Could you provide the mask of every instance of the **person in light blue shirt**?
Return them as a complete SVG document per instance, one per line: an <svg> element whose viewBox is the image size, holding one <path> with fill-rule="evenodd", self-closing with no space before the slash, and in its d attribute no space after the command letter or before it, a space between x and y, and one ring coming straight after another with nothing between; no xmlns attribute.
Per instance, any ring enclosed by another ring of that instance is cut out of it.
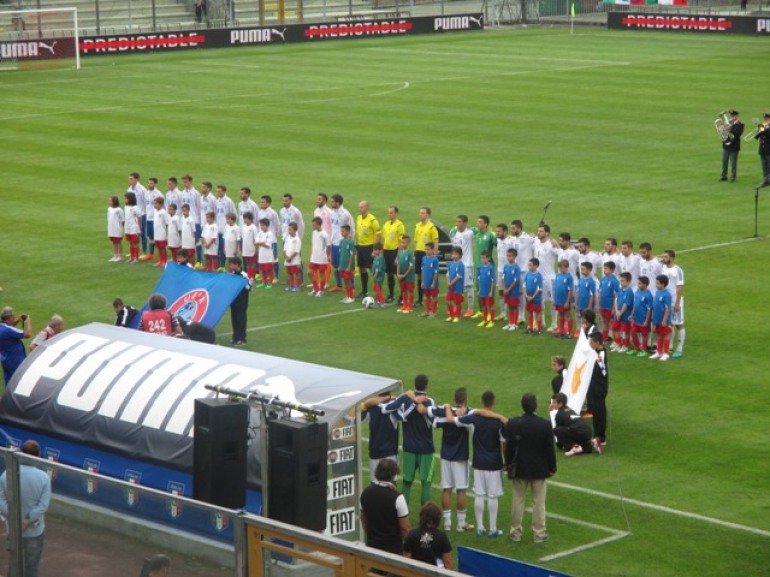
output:
<svg viewBox="0 0 770 577"><path fill-rule="evenodd" d="M19 468L19 474L23 559L25 577L38 577L38 569L43 550L45 526L45 514L49 506L51 494L51 482L47 473L35 467L21 464ZM6 519L8 516L8 492L6 474L5 471L0 478L0 512ZM29 440L24 442L21 449L23 453L40 457L40 446L37 441Z"/></svg>

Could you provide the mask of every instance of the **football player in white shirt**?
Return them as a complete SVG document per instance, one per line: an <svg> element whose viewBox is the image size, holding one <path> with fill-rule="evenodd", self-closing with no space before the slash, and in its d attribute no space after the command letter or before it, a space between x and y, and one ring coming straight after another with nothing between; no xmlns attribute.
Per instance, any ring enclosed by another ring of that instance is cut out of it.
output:
<svg viewBox="0 0 770 577"><path fill-rule="evenodd" d="M273 244L275 239L269 227L269 220L265 218L259 221L259 230L256 237L255 243L258 250L258 256L259 268L261 275L262 284L257 286L264 288L271 289L273 284L274 266L274 261Z"/></svg>
<svg viewBox="0 0 770 577"><path fill-rule="evenodd" d="M298 292L300 289L300 274L301 252L301 240L297 235L297 226L293 223L288 226L288 236L283 240L284 259L284 263L288 278L288 285L285 290L291 292Z"/></svg>
<svg viewBox="0 0 770 577"><path fill-rule="evenodd" d="M540 264L538 270L541 274L543 278L543 311L549 306L545 303L550 303L551 317L551 324L547 331L552 332L556 329L557 314L554 307L553 296L556 273L556 261L558 253L558 248L557 244L550 236L550 226L541 222L537 230L537 239L534 244L534 253Z"/></svg>
<svg viewBox="0 0 770 577"><path fill-rule="evenodd" d="M187 251L188 255L188 264L195 265L196 261L195 246L196 246L195 225L194 219L191 213L191 207L187 204L183 204L182 207L181 230L181 248Z"/></svg>
<svg viewBox="0 0 770 577"><path fill-rule="evenodd" d="M670 279L667 288L672 297L671 314L669 319L670 325L676 329L676 337L677 343L671 358L681 358L683 354L683 347L685 339L684 310L683 288L685 283L684 272L675 262L676 256L675 251L671 250L665 250L662 255L661 259L663 264L663 273Z"/></svg>
<svg viewBox="0 0 770 577"><path fill-rule="evenodd" d="M241 229L237 224L237 217L234 211L226 214L226 223L223 235L224 250L225 256L228 259L238 256L239 252L241 237Z"/></svg>
<svg viewBox="0 0 770 577"><path fill-rule="evenodd" d="M189 204L191 217L193 218L195 225L195 237L196 243L195 250L197 258L197 262L202 262L202 250L200 242L202 228L201 221L201 196L199 191L193 187L193 177L187 174L182 177L183 188L180 192L181 200L182 204Z"/></svg>
<svg viewBox="0 0 770 577"><path fill-rule="evenodd" d="M179 213L181 205L181 199L180 192L178 188L178 182L176 177L170 177L167 181L167 189L165 202L167 210L170 204L175 204L177 208L177 213Z"/></svg>
<svg viewBox="0 0 770 577"><path fill-rule="evenodd" d="M164 206L164 201L163 196L155 198L153 209L153 221L154 225L153 234L154 242L158 249L159 259L155 266L160 267L165 267L167 263L167 254L166 249L168 237L169 216Z"/></svg>
<svg viewBox="0 0 770 577"><path fill-rule="evenodd" d="M207 212L215 212L216 216L216 204L217 198L212 192L213 184L208 181L201 182L200 213L200 222L202 223L207 222Z"/></svg>
<svg viewBox="0 0 770 577"><path fill-rule="evenodd" d="M640 257L633 252L633 242L629 240L621 242L621 256L619 260L618 266L620 270L619 274L627 272L632 276L631 285L633 292L637 291L637 280L639 276L639 265Z"/></svg>
<svg viewBox="0 0 770 577"><path fill-rule="evenodd" d="M123 260L122 249L122 242L124 231L124 213L120 205L118 196L111 196L108 201L107 224L108 236L113 246L113 257L108 261L113 262L118 262Z"/></svg>
<svg viewBox="0 0 770 577"><path fill-rule="evenodd" d="M181 215L177 213L177 205L173 203L167 204L166 208L168 215L168 225L167 229L168 245L172 261L177 263L177 258L181 248Z"/></svg>
<svg viewBox="0 0 770 577"><path fill-rule="evenodd" d="M640 243L639 252L639 276L646 276L650 281L650 285L648 288L654 297L657 291L654 280L659 274L662 274L662 265L660 261L656 259L653 253L651 244L647 242Z"/></svg>
<svg viewBox="0 0 770 577"><path fill-rule="evenodd" d="M230 258L225 253L225 246L224 237L226 228L228 224L227 215L236 212L235 203L226 195L227 187L222 184L216 186L216 202L215 200L217 219L217 224L219 235L219 264L220 268L225 266L226 258ZM237 251L236 253L229 256L237 256Z"/></svg>
<svg viewBox="0 0 770 577"><path fill-rule="evenodd" d="M203 226L201 239L204 249L204 253L206 260L206 270L210 272L216 272L218 267L218 229L216 223L216 213L210 210L206 215L206 224Z"/></svg>
<svg viewBox="0 0 770 577"><path fill-rule="evenodd" d="M319 216L312 219L312 246L309 265L310 274L312 275L313 289L310 294L316 297L322 296L325 286L326 271L331 257L331 249L329 235L322 229L323 221Z"/></svg>
<svg viewBox="0 0 770 577"><path fill-rule="evenodd" d="M571 234L568 232L563 232L559 234L558 245L558 261L566 260L569 264L569 271L573 278L573 286L576 286L580 275L580 253L572 246L571 239Z"/></svg>
<svg viewBox="0 0 770 577"><path fill-rule="evenodd" d="M529 260L533 257L533 251L534 243L536 239L531 235L523 231L523 224L521 220L515 219L511 222L511 230L512 248L515 248L517 252L516 263L519 267L521 272L520 286L524 286L524 279L528 269ZM524 324L525 320L525 304L526 299L521 298L519 308L519 324Z"/></svg>
<svg viewBox="0 0 770 577"><path fill-rule="evenodd" d="M160 198L162 202L164 199L163 195L157 188L158 179L151 176L148 180L148 185L145 191L145 223L146 237L149 242L149 252L145 251L146 254L140 260L153 260L154 256L155 242L155 234L154 230L155 226L155 199Z"/></svg>
<svg viewBox="0 0 770 577"><path fill-rule="evenodd" d="M580 255L580 263L587 262L591 262L593 268L592 269L590 275L596 282L598 290L598 284L597 271L603 270L602 258L599 254L591 250L590 239L583 237L577 241L576 247Z"/></svg>
<svg viewBox="0 0 770 577"><path fill-rule="evenodd" d="M331 211L327 205L328 197L325 193L318 193L316 199L316 207L313 214L314 217L318 217L322 219L322 229L331 241L332 234ZM330 258L325 275L325 285L328 285L332 270L331 258Z"/></svg>
<svg viewBox="0 0 770 577"><path fill-rule="evenodd" d="M513 248L513 239L508 236L508 227L503 223L497 225L496 229L497 243L497 283L500 305L500 314L494 320L502 320L508 318L508 306L505 301L503 293L505 286L503 275L505 267L507 263L507 253L508 249Z"/></svg>
<svg viewBox="0 0 770 577"><path fill-rule="evenodd" d="M331 198L331 235L330 239L331 245L331 263L334 270L335 278L335 287L330 288L330 292L337 291L342 291L342 280L338 271L339 263L339 245L342 238L340 227L347 224L351 229L351 237L355 239L355 220L350 213L343 205L343 196L339 194L334 194Z"/></svg>
<svg viewBox="0 0 770 577"><path fill-rule="evenodd" d="M127 191L134 194L136 198L136 208L141 218L140 234L139 232L142 245L142 252L146 252L147 245L146 244L147 237L146 236L146 190L140 182L140 176L138 172L132 172L128 177L128 181L129 185Z"/></svg>
<svg viewBox="0 0 770 577"><path fill-rule="evenodd" d="M468 216L464 214L459 214L456 219L456 226L451 229L449 233L453 246L460 248L462 251L461 261L465 267L464 286L467 303L466 317L472 317L475 305L474 270L474 243L475 233L468 226Z"/></svg>
<svg viewBox="0 0 770 577"><path fill-rule="evenodd" d="M242 214L241 234L242 246L242 254L245 265L248 278L251 280L255 279L257 268L257 249L256 244L257 240L258 228L254 225L252 213L248 211Z"/></svg>
<svg viewBox="0 0 770 577"><path fill-rule="evenodd" d="M613 274L617 277L620 274L619 265L622 255L618 249L616 238L610 237L605 240L604 247L604 252L601 253L602 260L601 262L603 268L605 263L610 261L615 264L615 270Z"/></svg>

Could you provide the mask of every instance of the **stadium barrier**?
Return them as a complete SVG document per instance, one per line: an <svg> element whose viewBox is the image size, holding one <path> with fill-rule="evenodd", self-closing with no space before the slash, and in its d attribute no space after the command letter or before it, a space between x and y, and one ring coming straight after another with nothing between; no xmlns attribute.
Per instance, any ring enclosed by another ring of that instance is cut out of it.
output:
<svg viewBox="0 0 770 577"><path fill-rule="evenodd" d="M608 12L608 29L620 30L653 31L735 34L765 36L770 35L770 17L745 16L689 13L635 12Z"/></svg>
<svg viewBox="0 0 770 577"><path fill-rule="evenodd" d="M175 33L143 34L129 34L114 36L86 36L81 39L80 50L82 56L128 53L139 51L145 52L265 45L388 36L393 36L479 30L484 29L484 20L481 13L459 15L362 20L343 22L291 25L283 27L272 26L245 28L205 30Z"/></svg>

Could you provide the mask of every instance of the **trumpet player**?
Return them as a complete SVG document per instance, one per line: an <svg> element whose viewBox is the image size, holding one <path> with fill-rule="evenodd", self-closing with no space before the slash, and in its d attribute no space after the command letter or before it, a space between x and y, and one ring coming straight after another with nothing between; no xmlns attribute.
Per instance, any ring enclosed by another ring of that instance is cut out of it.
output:
<svg viewBox="0 0 770 577"><path fill-rule="evenodd" d="M770 186L770 113L764 113L764 122L758 126L758 130L754 138L759 140L759 153L763 175L763 180L760 185L762 187Z"/></svg>
<svg viewBox="0 0 770 577"><path fill-rule="evenodd" d="M728 165L731 165L730 178L731 183L736 180L737 172L738 155L740 151L741 139L744 129L744 124L738 119L739 113L736 109L729 110L729 131L726 138L722 144L723 148L722 163L721 181L728 181Z"/></svg>

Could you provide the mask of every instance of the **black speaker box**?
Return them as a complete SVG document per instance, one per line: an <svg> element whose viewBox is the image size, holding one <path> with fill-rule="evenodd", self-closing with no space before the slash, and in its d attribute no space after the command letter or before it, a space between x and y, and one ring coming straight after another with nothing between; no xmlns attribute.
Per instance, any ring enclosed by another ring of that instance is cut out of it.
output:
<svg viewBox="0 0 770 577"><path fill-rule="evenodd" d="M224 507L237 509L245 506L246 499L247 449L249 414L249 405L231 402L226 399L195 399L194 413L193 498Z"/></svg>
<svg viewBox="0 0 770 577"><path fill-rule="evenodd" d="M328 423L308 423L285 420L273 420L269 422L268 505L268 514L270 518L312 530L324 530L326 526Z"/></svg>

